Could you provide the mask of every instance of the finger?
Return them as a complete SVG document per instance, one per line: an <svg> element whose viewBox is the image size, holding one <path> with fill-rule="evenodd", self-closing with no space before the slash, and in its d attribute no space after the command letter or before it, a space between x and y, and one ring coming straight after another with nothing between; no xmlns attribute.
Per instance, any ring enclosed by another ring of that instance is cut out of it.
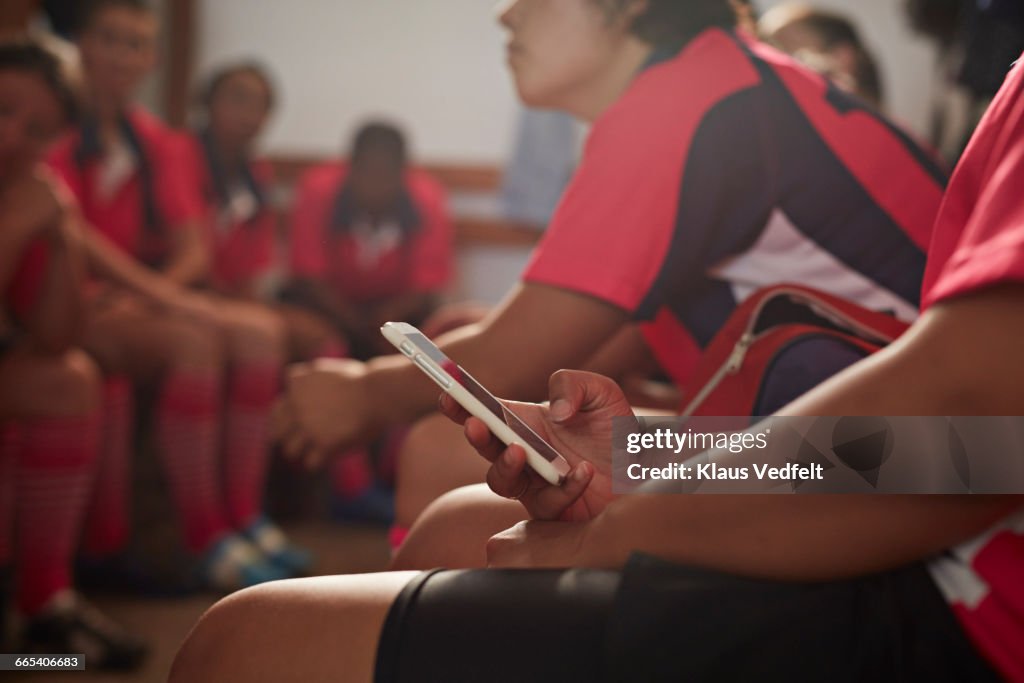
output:
<svg viewBox="0 0 1024 683"><path fill-rule="evenodd" d="M493 492L500 496L507 498L522 498L524 493L528 491L531 483L528 473L524 471L525 461L525 453L519 447L511 447L500 457L488 471L486 477L486 482Z"/></svg>
<svg viewBox="0 0 1024 683"><path fill-rule="evenodd" d="M441 393L438 402L439 409L444 415L457 424L464 424L471 414L463 408L458 402L446 393Z"/></svg>
<svg viewBox="0 0 1024 683"><path fill-rule="evenodd" d="M613 380L594 373L571 370L560 370L552 375L549 380L550 416L554 422L566 422L578 413L595 410L616 402L620 397L624 400L621 390Z"/></svg>
<svg viewBox="0 0 1024 683"><path fill-rule="evenodd" d="M530 509L535 519L556 520L583 495L593 478L595 471L591 463L585 461L578 464L568 475L561 487L547 486L540 489L532 496Z"/></svg>
<svg viewBox="0 0 1024 683"><path fill-rule="evenodd" d="M490 432L489 428L479 418L471 417L465 421L464 433L471 446L483 457L491 463L500 457L505 448L504 444Z"/></svg>

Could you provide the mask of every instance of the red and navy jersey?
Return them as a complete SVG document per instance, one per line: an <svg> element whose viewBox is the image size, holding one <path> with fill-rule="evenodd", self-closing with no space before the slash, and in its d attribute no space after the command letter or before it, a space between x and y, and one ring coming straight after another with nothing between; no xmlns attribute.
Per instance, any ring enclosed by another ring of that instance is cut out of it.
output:
<svg viewBox="0 0 1024 683"><path fill-rule="evenodd" d="M245 287L264 274L273 265L277 217L268 197L273 181L273 171L268 161L255 159L248 162L237 188L228 187L224 172L204 133L191 133L182 137L187 178L196 184L196 189L203 202L208 237L213 257L210 275L211 283L218 288L232 290Z"/></svg>
<svg viewBox="0 0 1024 683"><path fill-rule="evenodd" d="M190 182L179 135L141 108L132 108L121 118L121 133L132 157L131 170L106 196L99 190L104 154L94 129L86 124L65 136L50 152L47 162L65 182L75 197L86 220L126 253L156 267L168 256L173 240L173 232L190 221L202 219L203 210L195 182Z"/></svg>
<svg viewBox="0 0 1024 683"><path fill-rule="evenodd" d="M801 283L910 320L916 315L928 241L946 181L944 170L900 129L823 78L775 50L721 29L706 29L678 53L643 69L622 97L594 123L580 165L523 279L577 291L619 306L644 324L647 339L666 371L679 383L684 383L701 352L743 298L759 288L784 282Z"/></svg>
<svg viewBox="0 0 1024 683"><path fill-rule="evenodd" d="M1024 283L1024 59L1022 55L978 127L954 173L935 228L923 290L923 305L927 307L985 288L1006 283ZM999 523L977 538L956 548L930 565L931 572L972 640L1008 680L1024 681L1024 512ZM1021 458L1020 451L1006 453L1007 458Z"/></svg>
<svg viewBox="0 0 1024 683"><path fill-rule="evenodd" d="M445 194L439 183L424 172L412 168L406 171L402 201L387 226L370 227L362 221L347 192L348 165L340 163L327 163L307 171L297 187L290 226L291 272L293 276L324 281L346 300L358 304L377 302L392 296L414 292L433 293L441 290L451 280L454 256L454 229L447 211Z"/></svg>

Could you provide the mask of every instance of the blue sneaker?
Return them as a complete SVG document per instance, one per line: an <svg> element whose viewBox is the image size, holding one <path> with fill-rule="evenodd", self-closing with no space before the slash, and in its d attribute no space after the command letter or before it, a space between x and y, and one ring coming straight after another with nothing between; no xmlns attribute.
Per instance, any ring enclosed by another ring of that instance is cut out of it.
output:
<svg viewBox="0 0 1024 683"><path fill-rule="evenodd" d="M258 548L246 539L236 534L225 536L216 542L203 556L197 569L199 579L205 587L221 591L231 592L266 582L290 578L286 571L268 562Z"/></svg>
<svg viewBox="0 0 1024 683"><path fill-rule="evenodd" d="M335 521L365 523L383 526L390 526L394 519L394 492L378 483L374 484L364 492L355 497L346 499L334 494L330 505L331 516Z"/></svg>
<svg viewBox="0 0 1024 683"><path fill-rule="evenodd" d="M308 574L313 564L313 555L309 552L290 543L281 529L267 518L262 516L241 532L262 554L269 563L289 573L290 577Z"/></svg>

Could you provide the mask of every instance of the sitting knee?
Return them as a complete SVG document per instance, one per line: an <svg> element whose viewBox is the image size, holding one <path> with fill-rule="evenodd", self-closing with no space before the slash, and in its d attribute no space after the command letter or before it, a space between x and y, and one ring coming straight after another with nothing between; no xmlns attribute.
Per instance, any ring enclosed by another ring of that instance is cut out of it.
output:
<svg viewBox="0 0 1024 683"><path fill-rule="evenodd" d="M227 340L232 358L249 358L258 357L283 364L286 346L286 331L284 323L280 316L268 309L261 309L254 307L248 307L233 311L226 323Z"/></svg>
<svg viewBox="0 0 1024 683"><path fill-rule="evenodd" d="M247 644L244 626L258 621L259 604L268 590L269 586L257 586L233 594L223 598L206 611L186 638L176 656L168 679L169 683L222 680L233 680L233 665L245 660Z"/></svg>
<svg viewBox="0 0 1024 683"><path fill-rule="evenodd" d="M85 353L75 348L55 358L47 370L39 375L41 381L38 391L50 400L55 411L66 414L85 414L96 410L100 404L101 378L100 372L93 360Z"/></svg>
<svg viewBox="0 0 1024 683"><path fill-rule="evenodd" d="M169 360L176 365L184 364L205 367L218 367L223 364L225 350L220 336L214 331L197 322L189 321L181 321L172 328L164 341L168 350Z"/></svg>

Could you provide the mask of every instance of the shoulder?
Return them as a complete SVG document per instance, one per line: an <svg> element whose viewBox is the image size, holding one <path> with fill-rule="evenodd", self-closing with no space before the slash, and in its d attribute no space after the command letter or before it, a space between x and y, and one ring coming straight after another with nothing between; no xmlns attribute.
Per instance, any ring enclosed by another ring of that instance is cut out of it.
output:
<svg viewBox="0 0 1024 683"><path fill-rule="evenodd" d="M649 67L637 76L627 92L594 123L584 154L592 158L611 157L618 163L647 163L652 157L677 156L681 148L685 149L699 125L717 105L733 95L759 85L761 78L751 59L748 46L739 38L723 30L710 29L697 36L674 57Z"/></svg>
<svg viewBox="0 0 1024 683"><path fill-rule="evenodd" d="M442 184L435 178L424 170L417 168L407 170L406 177L406 183L410 193L418 203L433 206L443 205L446 200L446 192Z"/></svg>

